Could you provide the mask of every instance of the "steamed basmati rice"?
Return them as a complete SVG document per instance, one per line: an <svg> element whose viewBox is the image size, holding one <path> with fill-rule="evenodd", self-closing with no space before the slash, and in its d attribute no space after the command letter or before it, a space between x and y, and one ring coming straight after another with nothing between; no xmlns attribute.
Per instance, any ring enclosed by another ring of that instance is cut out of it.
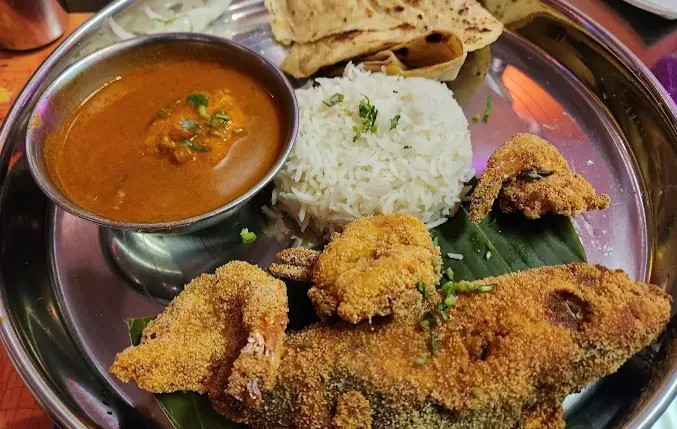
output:
<svg viewBox="0 0 677 429"><path fill-rule="evenodd" d="M293 217L303 231L310 225L319 232L334 231L355 218L377 214L406 213L417 216L427 224L438 224L454 213L466 191L464 184L474 176L468 122L450 90L442 83L421 78L407 78L367 72L348 63L342 78L317 79L315 85L295 91L300 109L300 131L294 148L284 167L274 180L276 185L272 203ZM375 132L365 131L355 140L356 128L362 124L359 112L360 102L367 99L378 110ZM333 105L329 102L335 94L342 94L343 100ZM400 120L393 121L397 114Z"/></svg>

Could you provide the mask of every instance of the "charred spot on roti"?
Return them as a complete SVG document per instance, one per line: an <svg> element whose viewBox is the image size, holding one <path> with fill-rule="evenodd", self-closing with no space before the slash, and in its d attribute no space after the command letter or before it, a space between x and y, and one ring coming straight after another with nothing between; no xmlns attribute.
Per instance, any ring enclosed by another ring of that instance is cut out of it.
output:
<svg viewBox="0 0 677 429"><path fill-rule="evenodd" d="M409 49L405 47L404 47L395 51L395 55L396 55L399 57L407 57L409 53Z"/></svg>
<svg viewBox="0 0 677 429"><path fill-rule="evenodd" d="M360 31L354 30L351 31L339 34L334 37L334 40L338 41L343 40L350 40L356 37L359 32Z"/></svg>
<svg viewBox="0 0 677 429"><path fill-rule="evenodd" d="M425 37L426 42L431 43L431 44L445 42L449 40L449 37L445 35L441 34L437 32L433 32Z"/></svg>

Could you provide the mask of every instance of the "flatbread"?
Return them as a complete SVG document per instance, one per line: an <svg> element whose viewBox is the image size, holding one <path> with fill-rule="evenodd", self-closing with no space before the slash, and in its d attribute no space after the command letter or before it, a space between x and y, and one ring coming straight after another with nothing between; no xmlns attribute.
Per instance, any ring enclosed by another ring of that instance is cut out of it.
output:
<svg viewBox="0 0 677 429"><path fill-rule="evenodd" d="M371 56L401 44L410 43L420 43L421 38L433 31L447 35L454 34L449 40L461 39L463 52L451 58L448 53L440 57L440 48L435 55L445 60L432 69L435 64L426 63L425 67L429 68L424 74L438 75L438 79L448 80L458 72L456 63L450 64L467 53L480 49L494 42L502 34L503 24L492 16L475 0L407 0L422 11L422 19L416 21L415 25L404 24L387 30L369 31L358 30L336 34L308 43L294 43L288 56L282 64L282 69L296 78L308 77L322 68L362 57ZM400 74L411 70L403 59L392 53L385 52L377 58L371 58L370 61L380 62L384 65L389 65L391 72ZM325 9L341 11L345 8L345 3L353 4L355 0L324 0ZM308 21L320 27L325 23L316 16ZM270 8L274 3L281 7L283 0L267 0ZM277 32L283 36L292 34L278 28ZM426 44L417 44L417 49L423 48ZM283 22L281 14L275 17ZM312 25L308 22L308 29Z"/></svg>
<svg viewBox="0 0 677 429"><path fill-rule="evenodd" d="M281 65L283 71L297 78L307 77L317 72L320 68L349 60L358 57L370 55L408 41L419 35L419 31L414 27L405 25L391 30L366 32L362 31L355 31L325 38L313 43L305 44L298 43L293 45L290 52Z"/></svg>
<svg viewBox="0 0 677 429"><path fill-rule="evenodd" d="M367 71L378 72L384 70L387 75L398 75L406 77L419 77L444 81L450 81L455 79L461 67L464 63L466 56L461 39L453 33L432 31L417 37L409 41L365 58L357 59L356 63L362 64Z"/></svg>
<svg viewBox="0 0 677 429"><path fill-rule="evenodd" d="M425 12L425 28L441 30L455 33L462 39L465 51L472 52L482 48L496 41L503 31L503 24L495 18L475 0L421 0L417 6Z"/></svg>
<svg viewBox="0 0 677 429"><path fill-rule="evenodd" d="M284 44L297 43L310 43L332 35L356 31L379 31L390 30L404 25L417 26L424 18L422 11L412 6L418 0L265 0L265 6L273 16L271 28L276 40Z"/></svg>

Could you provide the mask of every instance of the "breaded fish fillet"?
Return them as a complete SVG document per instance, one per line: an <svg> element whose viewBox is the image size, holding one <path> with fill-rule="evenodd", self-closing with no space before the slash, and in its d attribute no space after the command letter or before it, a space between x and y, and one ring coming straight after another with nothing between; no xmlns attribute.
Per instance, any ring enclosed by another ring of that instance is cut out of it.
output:
<svg viewBox="0 0 677 429"><path fill-rule="evenodd" d="M159 316L144 329L140 346L128 348L116 356L110 372L123 381L135 380L142 389L157 393L163 393L183 390L203 393L215 389L222 389L231 396L247 403L255 403L260 400L261 392L273 387L283 348L284 331L287 324L288 305L285 284L256 267L245 262L235 261L222 266L212 275L204 274L190 282ZM218 380L217 368L228 368L225 380Z"/></svg>
<svg viewBox="0 0 677 429"><path fill-rule="evenodd" d="M304 281L312 279L313 285L308 294L319 316L324 318L336 315L349 322L356 323L377 316L385 316L400 311L408 312L413 306L420 306L425 295L432 294L441 277L441 258L439 248L433 245L429 232L422 220L410 215L397 214L366 217L350 222L341 234L336 234L322 253L301 249L286 249L277 255L279 262L271 265L270 270L276 276Z"/></svg>
<svg viewBox="0 0 677 429"><path fill-rule="evenodd" d="M346 392L359 392L369 402L374 427L463 428L511 428L539 424L563 428L560 401L566 394L579 390L599 377L612 373L632 355L654 340L670 317L670 298L656 286L633 282L622 272L587 264L574 264L566 266L548 267L482 280L473 284L495 285L492 292L462 296L449 314L452 320L431 331L420 329L418 314L373 326L313 326L289 337L276 389L264 395L265 408L248 409L225 395L211 396L217 411L256 427L331 427L334 411ZM430 354L433 335L437 350Z"/></svg>
<svg viewBox="0 0 677 429"><path fill-rule="evenodd" d="M596 195L595 190L582 176L573 173L569 168L566 161L555 147L543 139L533 134L517 134L500 147L492 154L473 194L469 217L475 223L479 223L489 212L495 200L500 197L500 207L503 212L522 212L528 219L536 219L544 214L551 213L567 216L593 210L601 210L609 207L610 200L607 194Z"/></svg>
<svg viewBox="0 0 677 429"><path fill-rule="evenodd" d="M205 378L216 380L199 391L207 390L217 412L257 428L288 427L327 428L337 424L341 427L490 428L563 427L560 401L566 394L579 390L598 378L616 371L628 358L654 340L669 319L671 300L659 287L631 281L624 272L588 264L573 264L564 266L547 267L471 282L475 285L492 285L491 291L460 295L457 303L448 313L450 320L421 328L420 319L432 317L421 310L398 314L390 320L381 319L372 324L315 325L287 336L275 387L263 393L260 405L253 407L232 396L227 389L230 359L203 360L197 368L210 368ZM160 345L186 322L169 309L159 318L168 325L161 333L155 328L144 331L144 344L119 354L112 370L118 377L123 366L125 379L142 379L150 369L156 378L167 380L188 375L175 369L177 360L188 359L180 348ZM194 327L193 336L198 339L221 326L208 322ZM177 299L181 302L210 297L195 296L197 289L188 287ZM145 346L145 351L156 347L154 365L147 364L145 353L134 353ZM238 342L225 330L226 343Z"/></svg>

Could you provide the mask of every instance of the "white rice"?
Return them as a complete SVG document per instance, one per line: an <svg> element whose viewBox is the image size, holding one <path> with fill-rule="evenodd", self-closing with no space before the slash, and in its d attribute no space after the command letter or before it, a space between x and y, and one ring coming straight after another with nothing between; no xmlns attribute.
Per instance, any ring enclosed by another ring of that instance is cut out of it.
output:
<svg viewBox="0 0 677 429"><path fill-rule="evenodd" d="M315 86L299 89L296 93L300 109L300 131L294 149L284 167L275 179L276 188L272 203L292 216L304 231L310 224L319 232L331 231L356 218L376 214L407 213L417 216L425 223L431 225L440 224L455 212L466 192L465 183L473 177L471 144L467 120L449 89L440 82L419 78L406 78L366 72L348 63L342 78L317 79ZM355 141L353 127L360 126L359 104L366 96L378 111L375 133L365 132ZM323 103L338 93L343 95L343 101L330 107ZM400 118L395 129L391 130L391 119L399 114Z"/></svg>

